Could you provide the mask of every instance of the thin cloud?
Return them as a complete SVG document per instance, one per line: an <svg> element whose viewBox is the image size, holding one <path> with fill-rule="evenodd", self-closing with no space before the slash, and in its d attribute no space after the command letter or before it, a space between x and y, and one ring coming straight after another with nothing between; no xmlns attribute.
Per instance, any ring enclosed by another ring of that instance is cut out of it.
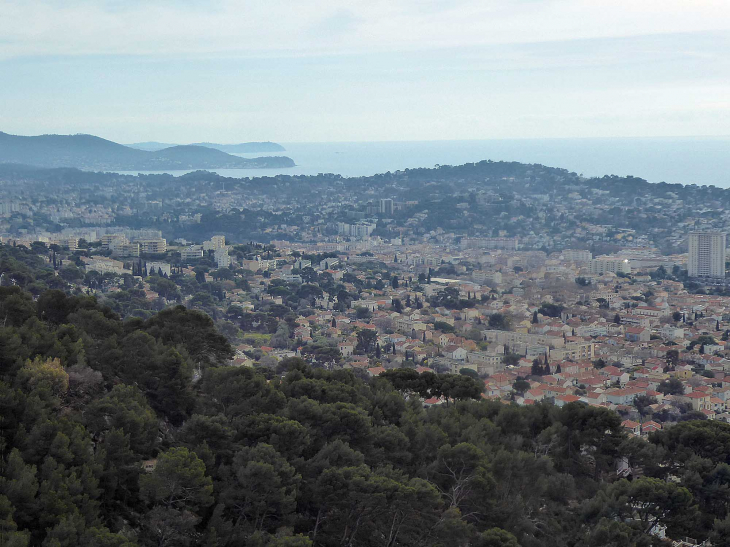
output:
<svg viewBox="0 0 730 547"><path fill-rule="evenodd" d="M730 4L725 0L608 0L527 0L517 1L499 0L372 0L365 2L330 0L292 1L266 0L201 2L164 0L145 2L31 1L5 0L0 19L0 56L132 54L139 55L231 54L246 56L304 54L313 55L470 46L704 31L725 31L730 29Z"/></svg>

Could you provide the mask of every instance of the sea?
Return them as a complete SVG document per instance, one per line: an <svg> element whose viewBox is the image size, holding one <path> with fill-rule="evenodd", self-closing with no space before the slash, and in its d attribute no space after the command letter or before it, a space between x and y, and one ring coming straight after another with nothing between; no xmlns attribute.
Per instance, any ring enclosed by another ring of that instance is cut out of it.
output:
<svg viewBox="0 0 730 547"><path fill-rule="evenodd" d="M314 175L322 173L333 173L348 177L357 177L414 168L464 164L485 160L522 162L564 168L588 177L605 175L634 176L653 182L707 185L730 188L730 136L722 137L539 139L412 141L301 143L281 143L287 151L273 154L238 154L244 158L269 155L285 155L293 159L297 166L289 168L255 169L225 169L211 170L224 176L237 178L271 176L280 174L299 175ZM148 173L161 173L161 171L126 171L127 174ZM165 171L176 176L190 171Z"/></svg>

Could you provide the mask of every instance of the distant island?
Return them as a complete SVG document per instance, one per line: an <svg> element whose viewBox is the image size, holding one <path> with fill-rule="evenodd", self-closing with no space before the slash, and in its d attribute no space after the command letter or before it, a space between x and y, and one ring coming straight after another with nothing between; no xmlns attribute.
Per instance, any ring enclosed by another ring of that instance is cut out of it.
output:
<svg viewBox="0 0 730 547"><path fill-rule="evenodd" d="M242 153L270 153L287 151L284 147L279 144L272 142L248 142L236 144L221 144L205 142L190 143L191 146L199 146L214 149L233 154ZM137 143L125 145L132 148L149 151L158 151L167 148L173 147L179 145L168 143L163 143L152 141Z"/></svg>
<svg viewBox="0 0 730 547"><path fill-rule="evenodd" d="M174 145L154 150L130 147L91 135L58 135L18 136L0 132L0 162L14 163L44 167L74 167L87 170L116 171L146 171L204 169L236 169L293 167L295 163L292 159L284 156L274 156L251 158L244 158L232 155L214 147L220 145ZM257 144L279 146L274 143L248 143ZM229 145L236 147L245 145Z"/></svg>

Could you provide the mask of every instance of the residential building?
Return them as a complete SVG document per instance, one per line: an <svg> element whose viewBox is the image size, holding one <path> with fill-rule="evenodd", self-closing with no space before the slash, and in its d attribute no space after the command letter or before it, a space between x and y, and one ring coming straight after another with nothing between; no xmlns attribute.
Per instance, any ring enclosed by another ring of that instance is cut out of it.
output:
<svg viewBox="0 0 730 547"><path fill-rule="evenodd" d="M148 239L139 239L135 242L139 244L140 251L141 253L152 254L161 254L167 252L167 246L166 239L162 238L152 238Z"/></svg>
<svg viewBox="0 0 730 547"><path fill-rule="evenodd" d="M357 237L368 237L375 229L377 224L373 223L362 221L355 224L341 223L343 222L338 223L338 233L342 235Z"/></svg>
<svg viewBox="0 0 730 547"><path fill-rule="evenodd" d="M108 234L101 236L100 240L102 244L102 248L106 250L111 248L112 244L121 245L129 243L127 237L123 234Z"/></svg>
<svg viewBox="0 0 730 547"><path fill-rule="evenodd" d="M191 246L184 248L180 250L181 260L186 261L198 259L203 257L203 250L202 246L198 245L191 245Z"/></svg>
<svg viewBox="0 0 730 547"><path fill-rule="evenodd" d="M140 246L138 242L131 243L127 242L126 238L121 239L116 239L111 241L109 248L115 256L124 257L136 257L140 256Z"/></svg>
<svg viewBox="0 0 730 547"><path fill-rule="evenodd" d="M600 275L607 273L615 273L631 274L630 260L624 258L610 257L600 257L591 260L589 264L589 270L591 274Z"/></svg>
<svg viewBox="0 0 730 547"><path fill-rule="evenodd" d="M462 249L498 249L516 251L519 247L519 241L517 237L504 237L482 238L473 238L463 237L460 244Z"/></svg>
<svg viewBox="0 0 730 547"><path fill-rule="evenodd" d="M726 233L717 232L691 232L689 235L689 250L688 273L691 277L725 278Z"/></svg>
<svg viewBox="0 0 730 547"><path fill-rule="evenodd" d="M311 260L310 260L299 259L294 262L293 267L294 269L298 269L301 270L311 266Z"/></svg>
<svg viewBox="0 0 730 547"><path fill-rule="evenodd" d="M208 241L203 242L203 250L207 251L208 250L215 250L223 248L226 246L225 241L225 236L221 235L214 236Z"/></svg>
<svg viewBox="0 0 730 547"><path fill-rule="evenodd" d="M171 267L169 263L154 261L150 262L146 262L145 266L148 273L156 275L165 275L169 277L171 274Z"/></svg>
<svg viewBox="0 0 730 547"><path fill-rule="evenodd" d="M574 262L587 262L592 260L592 253L588 250L579 250L567 249L563 250L561 254L564 260Z"/></svg>
<svg viewBox="0 0 730 547"><path fill-rule="evenodd" d="M593 343L580 341L581 342L569 342L563 347L550 350L550 360L570 360L577 361L594 358L595 347Z"/></svg>
<svg viewBox="0 0 730 547"><path fill-rule="evenodd" d="M104 257L81 257L81 259L85 264L85 271L95 271L102 274L109 273L118 274L120 275L124 273L132 273L128 270L125 270L123 262Z"/></svg>
<svg viewBox="0 0 730 547"><path fill-rule="evenodd" d="M231 259L226 248L220 248L214 251L214 258L216 262L217 268L228 268L231 264Z"/></svg>

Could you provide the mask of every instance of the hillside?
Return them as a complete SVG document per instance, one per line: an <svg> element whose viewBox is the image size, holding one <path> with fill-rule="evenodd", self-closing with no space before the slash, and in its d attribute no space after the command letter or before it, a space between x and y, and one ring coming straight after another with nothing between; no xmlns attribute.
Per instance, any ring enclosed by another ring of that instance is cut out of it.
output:
<svg viewBox="0 0 730 547"><path fill-rule="evenodd" d="M248 142L236 144L222 144L203 142L198 143L192 143L193 146L199 146L218 150L229 153L264 153L281 152L286 150L283 146L272 142ZM141 150L152 151L156 151L175 146L175 144L155 142L154 140L148 142L144 142L129 144L128 147Z"/></svg>
<svg viewBox="0 0 730 547"><path fill-rule="evenodd" d="M285 151L284 147L276 143L270 142L251 142L235 144L221 144L202 142L193 144L197 146L202 146L219 150L229 153L264 153Z"/></svg>
<svg viewBox="0 0 730 547"><path fill-rule="evenodd" d="M18 136L0 132L0 162L18 163L43 167L74 167L82 169L105 170L165 170L198 169L287 167L294 166L294 162L288 157L241 158L205 146L174 146L153 151L136 149L91 135L60 135Z"/></svg>
<svg viewBox="0 0 730 547"><path fill-rule="evenodd" d="M2 465L0 472L0 544L11 546L105 547L189 546L328 547L337 545L407 547L647 547L663 545L652 533L665 528L668 537L710 538L713 545L728 545L730 525L727 503L730 425L719 420L685 421L642 438L628 436L618 414L605 408L581 404L520 406L481 398L482 382L466 376L393 368L372 379L364 370L316 368L295 357L251 367L229 365L235 349L206 312L178 306L124 318L117 304L147 297L133 285L104 297L74 295L70 263L56 274L46 259L49 248L0 245L0 318L0 390ZM251 313L228 312L229 319L260 333L282 333L288 317L273 307ZM617 477L617 462L626 462L638 472L629 480ZM184 281L184 274L156 281L159 287ZM307 358L331 356L331 348L321 346ZM443 397L443 404L424 407L421 400Z"/></svg>

